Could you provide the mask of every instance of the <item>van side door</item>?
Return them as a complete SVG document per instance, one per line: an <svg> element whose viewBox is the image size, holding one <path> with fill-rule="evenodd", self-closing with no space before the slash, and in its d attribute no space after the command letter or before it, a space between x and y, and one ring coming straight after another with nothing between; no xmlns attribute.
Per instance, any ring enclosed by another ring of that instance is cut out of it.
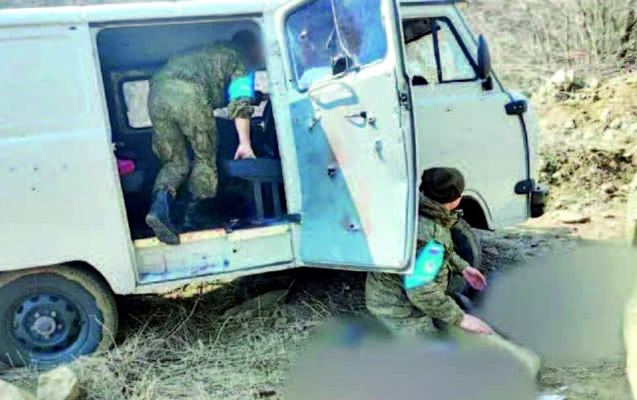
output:
<svg viewBox="0 0 637 400"><path fill-rule="evenodd" d="M283 50L282 58L287 77L285 94L273 100L275 107L284 108L289 118L278 118L279 129L292 132L298 174L299 202L292 200L288 204L300 212L302 220L299 230L299 263L303 265L361 269L406 270L410 267L414 251L416 203L415 144L411 126L408 88L404 73L396 0L369 0L360 8L360 2L348 0L294 0L276 10L277 46Z"/></svg>

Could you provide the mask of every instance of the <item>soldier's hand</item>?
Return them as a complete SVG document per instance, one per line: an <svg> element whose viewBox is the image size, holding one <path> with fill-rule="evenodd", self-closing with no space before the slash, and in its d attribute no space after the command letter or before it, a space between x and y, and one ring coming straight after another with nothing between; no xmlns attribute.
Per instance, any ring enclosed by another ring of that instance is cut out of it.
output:
<svg viewBox="0 0 637 400"><path fill-rule="evenodd" d="M480 291L484 290L487 285L487 281L485 276L481 272L475 268L471 267L468 267L463 270L462 274L465 280L475 289Z"/></svg>
<svg viewBox="0 0 637 400"><path fill-rule="evenodd" d="M239 144L236 151L234 158L235 160L240 159L255 159L256 157L252 148L250 144Z"/></svg>
<svg viewBox="0 0 637 400"><path fill-rule="evenodd" d="M467 331L480 334L492 334L493 332L492 328L485 322L478 318L474 316L469 314L465 314L460 324L461 328Z"/></svg>

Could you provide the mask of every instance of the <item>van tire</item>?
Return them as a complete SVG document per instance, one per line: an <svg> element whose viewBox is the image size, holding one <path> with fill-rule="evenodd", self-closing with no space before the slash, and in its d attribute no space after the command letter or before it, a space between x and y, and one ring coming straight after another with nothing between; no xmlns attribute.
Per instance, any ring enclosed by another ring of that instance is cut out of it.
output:
<svg viewBox="0 0 637 400"><path fill-rule="evenodd" d="M48 369L62 363L67 363L81 356L107 349L114 341L118 326L118 318L117 307L114 295L108 285L100 276L93 272L64 265L48 267L0 274L0 363L12 367L20 367L27 366L39 369Z"/></svg>
<svg viewBox="0 0 637 400"><path fill-rule="evenodd" d="M480 242L472 227L463 219L461 218L451 230L451 235L453 240L456 253L473 267L483 272L482 265L482 251ZM471 299L476 295L462 276L453 275L450 281L450 291L453 293L460 293Z"/></svg>
<svg viewBox="0 0 637 400"><path fill-rule="evenodd" d="M482 251L480 242L472 227L463 219L461 218L451 230L451 233L456 253L459 255L473 267L482 271Z"/></svg>

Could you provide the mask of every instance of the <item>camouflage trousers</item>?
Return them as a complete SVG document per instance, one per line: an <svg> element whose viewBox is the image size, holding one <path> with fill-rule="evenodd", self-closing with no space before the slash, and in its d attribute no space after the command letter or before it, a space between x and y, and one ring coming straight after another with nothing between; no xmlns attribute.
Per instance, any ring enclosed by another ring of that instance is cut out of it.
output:
<svg viewBox="0 0 637 400"><path fill-rule="evenodd" d="M402 276L396 274L368 273L366 279L365 298L368 311L394 333L399 335L410 336L420 336L426 334L431 334L437 332L436 328L431 317L427 315L412 304L402 286Z"/></svg>
<svg viewBox="0 0 637 400"><path fill-rule="evenodd" d="M216 128L212 110L201 87L193 83L177 80L151 82L148 104L149 113L154 129L152 149L163 165L155 180L154 191L165 190L174 197L182 184L188 177L188 190L196 200L214 197L217 193L218 179L216 160L217 145ZM189 144L194 156L194 161L191 169L188 151Z"/></svg>

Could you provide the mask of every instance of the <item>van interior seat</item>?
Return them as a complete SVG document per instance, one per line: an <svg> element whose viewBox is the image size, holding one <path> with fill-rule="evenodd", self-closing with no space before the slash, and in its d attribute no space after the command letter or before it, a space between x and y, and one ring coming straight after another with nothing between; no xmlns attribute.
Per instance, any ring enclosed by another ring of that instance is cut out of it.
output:
<svg viewBox="0 0 637 400"><path fill-rule="evenodd" d="M256 159L228 160L222 160L220 163L222 173L228 177L237 178L249 181L252 185L253 199L256 209L258 219L265 219L263 191L265 185L269 186L272 199L274 218L282 216L281 201L279 191L279 187L282 183L282 172L280 160L264 158L258 158Z"/></svg>
<svg viewBox="0 0 637 400"><path fill-rule="evenodd" d="M272 204L273 213L272 217L277 218L283 215L281 203L280 188L283 184L282 171L271 104L268 100L264 108L263 116L259 118L253 118L251 122L251 141L257 158L234 160L234 152L238 144L236 129L232 120L217 119L219 138L218 166L220 173L229 178L241 179L250 182L252 188L253 200L258 220L265 219L264 192L271 196L269 203Z"/></svg>

